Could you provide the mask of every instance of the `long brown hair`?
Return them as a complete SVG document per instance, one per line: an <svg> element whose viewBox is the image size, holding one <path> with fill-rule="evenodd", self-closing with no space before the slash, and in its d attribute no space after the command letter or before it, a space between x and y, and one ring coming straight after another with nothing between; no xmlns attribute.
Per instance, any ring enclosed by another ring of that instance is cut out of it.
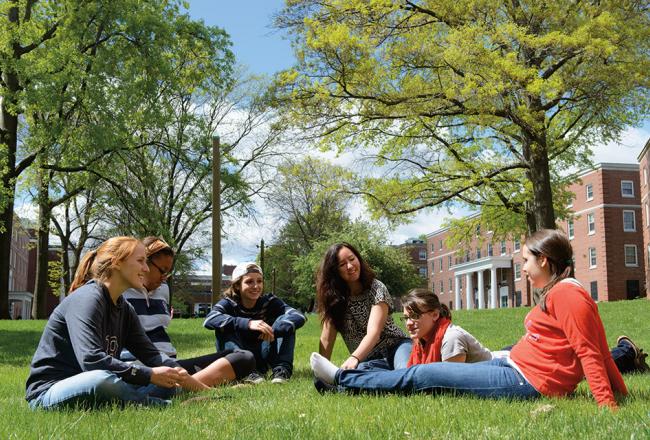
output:
<svg viewBox="0 0 650 440"><path fill-rule="evenodd" d="M126 260L134 251L138 244L142 244L139 240L133 237L125 236L111 238L102 243L98 248L87 252L81 260L77 268L74 279L70 287L70 292L72 292L93 278L100 281L105 281L111 276L114 265L119 262Z"/></svg>
<svg viewBox="0 0 650 440"><path fill-rule="evenodd" d="M562 231L551 229L543 229L535 232L526 239L525 245L530 253L536 257L544 256L548 260L551 275L551 279L541 290L539 296L539 301L541 309L546 313L546 297L551 288L564 279L574 276L573 255L573 251L568 237Z"/></svg>
<svg viewBox="0 0 650 440"><path fill-rule="evenodd" d="M447 305L440 303L438 296L428 289L420 288L410 290L406 295L401 298L401 303L404 309L417 315L421 315L430 311L439 310L440 317L445 317L451 319L451 312Z"/></svg>
<svg viewBox="0 0 650 440"><path fill-rule="evenodd" d="M350 294L350 289L346 282L342 279L339 273L339 269L338 252L343 248L349 249L356 257L359 261L360 265L360 275L359 279L365 291L370 288L375 278L375 273L365 261L356 248L347 242L342 242L331 245L326 252L322 260L317 276L317 310L321 316L321 322L329 321L340 331Z"/></svg>

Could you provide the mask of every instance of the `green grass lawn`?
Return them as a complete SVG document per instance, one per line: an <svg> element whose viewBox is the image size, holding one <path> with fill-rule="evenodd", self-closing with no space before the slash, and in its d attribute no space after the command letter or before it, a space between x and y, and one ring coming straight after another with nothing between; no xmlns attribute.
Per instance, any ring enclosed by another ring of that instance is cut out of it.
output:
<svg viewBox="0 0 650 440"><path fill-rule="evenodd" d="M205 399L193 399L188 395L176 398L173 407L162 409L131 407L123 410L116 407L90 411L30 411L24 398L24 387L30 361L45 321L0 321L0 439L49 438L188 439L237 438L241 439L318 438L420 439L425 438L499 438L650 439L650 374L625 376L630 393L617 413L598 409L585 383L581 384L575 397L564 399L542 399L530 402L493 401L447 395L379 396L318 395L313 386L308 361L309 353L318 348L319 322L314 314L305 327L298 332L294 378L285 385L262 384L219 388L203 395ZM489 348L496 349L514 342L523 334L523 318L529 309L505 309L454 312L454 321L474 334ZM641 346L650 349L650 300L636 300L599 305L611 345L619 334L627 334ZM181 356L193 356L208 352L213 348L214 334L203 329L200 320L173 320L170 332ZM340 339L336 344L333 361L341 363L347 353Z"/></svg>

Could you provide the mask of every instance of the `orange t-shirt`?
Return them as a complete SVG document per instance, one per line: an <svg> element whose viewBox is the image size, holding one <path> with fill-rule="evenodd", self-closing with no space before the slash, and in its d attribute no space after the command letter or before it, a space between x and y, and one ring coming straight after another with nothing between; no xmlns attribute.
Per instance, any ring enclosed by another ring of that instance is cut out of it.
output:
<svg viewBox="0 0 650 440"><path fill-rule="evenodd" d="M555 285L546 296L547 313L543 312L538 304L527 315L525 321L526 333L512 349L510 357L529 381L540 393L550 396L564 395L574 392L579 382L585 377L598 404L617 407L613 391L627 394L627 389L621 375L612 358L607 344L605 332L596 304L578 282L572 279L567 279Z"/></svg>

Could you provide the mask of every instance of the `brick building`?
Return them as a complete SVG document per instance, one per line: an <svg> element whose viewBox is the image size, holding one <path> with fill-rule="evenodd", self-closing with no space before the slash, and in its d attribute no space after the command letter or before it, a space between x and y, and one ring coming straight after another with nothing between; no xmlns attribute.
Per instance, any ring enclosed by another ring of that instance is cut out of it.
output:
<svg viewBox="0 0 650 440"><path fill-rule="evenodd" d="M638 165L603 163L580 175L580 180L568 189L575 194L570 208L573 212L572 219L558 222L558 227L566 231L571 240L574 251L576 276L596 300L607 301L636 298L645 295L645 264L641 217L641 197ZM448 249L446 243L449 231L444 228L427 235L427 247L429 267L429 287L439 295L441 301L453 308L486 308L528 306L533 304L532 290L522 274L521 243L523 238L500 241L492 240L492 232L479 230L468 249Z"/></svg>
<svg viewBox="0 0 650 440"><path fill-rule="evenodd" d="M174 311L182 315L198 316L203 317L211 310L212 275L190 274L183 280L173 284L173 296L178 296L187 306L187 311ZM231 285L232 273L235 267L234 265L224 265L222 272L221 291L215 297L215 301L221 300L221 293Z"/></svg>
<svg viewBox="0 0 650 440"><path fill-rule="evenodd" d="M643 242L643 247L646 257L644 278L647 280L650 279L650 198L649 200L650 192L649 180L650 168L650 140L649 138L638 157L639 165L640 194L642 210L641 216L644 220L639 222L639 226L642 230ZM650 300L650 283L645 283L645 294Z"/></svg>
<svg viewBox="0 0 650 440"><path fill-rule="evenodd" d="M396 247L405 251L408 255L412 264L419 275L426 279L428 278L427 250L425 240L410 238L406 242L396 246Z"/></svg>

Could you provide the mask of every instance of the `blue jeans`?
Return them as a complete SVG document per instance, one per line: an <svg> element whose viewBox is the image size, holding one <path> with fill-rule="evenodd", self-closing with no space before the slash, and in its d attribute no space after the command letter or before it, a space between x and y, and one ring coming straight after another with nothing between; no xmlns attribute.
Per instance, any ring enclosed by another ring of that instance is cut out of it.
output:
<svg viewBox="0 0 650 440"><path fill-rule="evenodd" d="M633 347L626 341L622 340L616 346L611 349L611 355L620 372L623 373L627 373L637 371L637 368L635 364L636 353Z"/></svg>
<svg viewBox="0 0 650 440"><path fill-rule="evenodd" d="M375 359L362 362L357 366L357 370L371 370L375 369L392 370L402 369L406 368L409 360L412 347L412 341L409 339L403 339L391 348L386 358Z"/></svg>
<svg viewBox="0 0 650 440"><path fill-rule="evenodd" d="M462 394L469 394L480 397L529 399L539 397L540 393L524 379L520 373L509 365L506 359L495 359L488 361L470 364L462 363L441 362L416 365L407 369L395 370L339 370L336 379L339 389L343 391L389 393L387 392L405 393L450 391Z"/></svg>
<svg viewBox="0 0 650 440"><path fill-rule="evenodd" d="M38 397L29 402L30 408L57 409L63 407L81 406L86 407L95 407L107 404L132 402L144 405L163 406L170 404L169 399L175 394L176 388L164 388L151 384L144 386L129 384L110 371L102 370L95 370L78 374L60 381L56 383Z"/></svg>
<svg viewBox="0 0 650 440"><path fill-rule="evenodd" d="M286 335L281 337L276 337L274 341L270 342L260 340L255 337L242 337L242 335L237 333L224 334L216 331L216 347L218 352L225 350L247 350L253 353L255 358L256 368L258 372L264 374L269 368L283 367L291 374L293 370L293 362L295 346L295 332ZM276 322L283 319L284 315L282 315L276 319Z"/></svg>

